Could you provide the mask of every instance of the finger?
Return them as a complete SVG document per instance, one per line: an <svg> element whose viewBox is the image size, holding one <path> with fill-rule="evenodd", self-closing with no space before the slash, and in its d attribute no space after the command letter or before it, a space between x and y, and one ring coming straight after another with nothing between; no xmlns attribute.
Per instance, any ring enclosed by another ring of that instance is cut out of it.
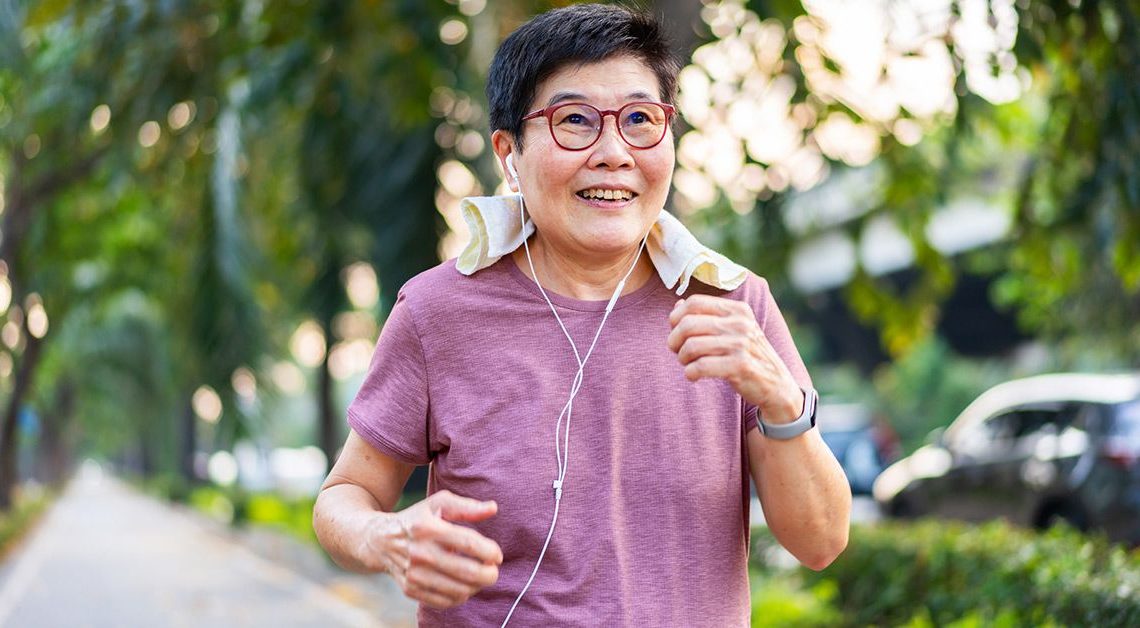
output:
<svg viewBox="0 0 1140 628"><path fill-rule="evenodd" d="M431 592L455 600L465 599L475 593L482 586L460 581L440 572L433 564L423 564L416 562L409 570L406 575L406 580L408 587L427 592Z"/></svg>
<svg viewBox="0 0 1140 628"><path fill-rule="evenodd" d="M444 520L425 521L418 538L423 538L432 540L442 544L452 550L476 559L482 562L497 565L502 563L503 558L501 549L498 544L473 529L451 523Z"/></svg>
<svg viewBox="0 0 1140 628"><path fill-rule="evenodd" d="M437 592L432 590L422 589L413 585L409 585L404 588L405 595L411 599L431 607L442 609L450 608L459 604L466 600L466 598L456 599Z"/></svg>
<svg viewBox="0 0 1140 628"><path fill-rule="evenodd" d="M410 551L410 570L426 569L437 573L463 585L480 588L493 584L498 579L498 569L496 565L483 563L466 556L449 551L435 541L429 541L415 544Z"/></svg>
<svg viewBox="0 0 1140 628"><path fill-rule="evenodd" d="M694 381L705 378L715 378L728 379L735 376L739 371L740 360L735 356L711 355L713 356L705 356L690 362L685 366L684 373L687 379Z"/></svg>
<svg viewBox="0 0 1140 628"><path fill-rule="evenodd" d="M670 313L669 318L670 326L675 325L678 320L685 315L685 299L676 301Z"/></svg>
<svg viewBox="0 0 1140 628"><path fill-rule="evenodd" d="M436 493L428 498L432 511L447 521L474 522L485 520L497 514L497 504L493 501L482 501L454 494L445 490Z"/></svg>
<svg viewBox="0 0 1140 628"><path fill-rule="evenodd" d="M667 338L667 345L675 354L689 337L701 335L713 335L725 333L728 329L725 325L726 319L720 317L701 314L690 314L684 316L673 328Z"/></svg>
<svg viewBox="0 0 1140 628"><path fill-rule="evenodd" d="M700 358L710 356L722 356L737 353L741 350L742 341L738 337L710 336L694 336L687 339L677 353L681 364L686 365Z"/></svg>
<svg viewBox="0 0 1140 628"><path fill-rule="evenodd" d="M724 316L743 313L751 313L751 309L742 302L716 296L701 294L695 294L685 299L682 307L686 314L697 313Z"/></svg>

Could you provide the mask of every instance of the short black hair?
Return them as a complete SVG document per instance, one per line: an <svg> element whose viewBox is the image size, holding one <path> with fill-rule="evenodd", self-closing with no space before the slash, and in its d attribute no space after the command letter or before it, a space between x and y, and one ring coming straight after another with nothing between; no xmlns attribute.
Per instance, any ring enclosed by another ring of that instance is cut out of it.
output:
<svg viewBox="0 0 1140 628"><path fill-rule="evenodd" d="M490 131L505 130L512 134L518 149L522 149L522 120L541 82L568 64L583 64L601 61L618 55L630 55L644 62L655 74L659 84L662 102L674 104L680 65L671 49L663 28L653 15L618 6L597 4L579 4L553 10L538 15L518 28L501 43L490 66L486 85Z"/></svg>

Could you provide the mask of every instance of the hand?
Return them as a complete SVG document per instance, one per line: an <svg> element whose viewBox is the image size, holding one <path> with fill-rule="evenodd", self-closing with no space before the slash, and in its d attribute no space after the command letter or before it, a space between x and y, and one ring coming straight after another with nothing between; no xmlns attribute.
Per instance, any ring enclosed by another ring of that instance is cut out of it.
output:
<svg viewBox="0 0 1140 628"><path fill-rule="evenodd" d="M667 339L668 348L677 354L681 364L685 366L685 375L691 382L708 377L726 380L747 401L757 406L767 423L791 422L802 412L804 396L787 367L768 341L749 306L741 302L709 295L694 295L676 303L668 318L673 329Z"/></svg>
<svg viewBox="0 0 1140 628"><path fill-rule="evenodd" d="M424 500L398 513L387 514L377 519L371 537L384 565L407 597L437 608L449 608L463 603L478 591L496 582L503 555L499 545L472 529L452 522L473 522L488 519L498 512L494 501L480 501L456 495L445 490L433 494Z"/></svg>

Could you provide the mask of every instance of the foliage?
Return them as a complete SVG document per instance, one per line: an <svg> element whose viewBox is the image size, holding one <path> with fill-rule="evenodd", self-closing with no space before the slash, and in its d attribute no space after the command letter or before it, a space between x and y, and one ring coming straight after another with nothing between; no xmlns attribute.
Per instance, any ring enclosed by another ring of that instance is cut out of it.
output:
<svg viewBox="0 0 1140 628"><path fill-rule="evenodd" d="M14 501L13 506L9 511L0 513L0 560L4 557L12 546L21 539L24 535L54 501L55 497L53 493L42 490L25 488L25 490L18 492Z"/></svg>
<svg viewBox="0 0 1140 628"><path fill-rule="evenodd" d="M899 436L905 451L911 451L919 445L931 430L947 425L971 402L985 390L1006 378L1008 371L996 363L987 364L978 360L959 357L938 337L930 337L893 362L882 366L875 374L873 382L875 394L874 405L888 417Z"/></svg>
<svg viewBox="0 0 1140 628"><path fill-rule="evenodd" d="M796 626L826 626L837 625L841 620L840 612L833 604L837 592L834 583L826 580L804 589L796 574L771 575L765 576L754 573L752 577L752 600L751 623L752 628Z"/></svg>
<svg viewBox="0 0 1140 628"><path fill-rule="evenodd" d="M847 625L1028 625L1136 625L1140 619L1140 558L1099 538L1089 538L1067 528L1055 528L1041 534L1013 528L999 521L977 527L927 520L916 524L884 523L870 527L854 526L847 550L830 566L819 573L800 570L808 587L831 581L838 586L837 603Z"/></svg>
<svg viewBox="0 0 1140 628"><path fill-rule="evenodd" d="M1140 73L1140 12L1133 1L1073 2L1066 0L951 2L940 8L892 2L870 8L852 3L805 3L723 0L708 3L703 15L712 35L681 75L681 108L693 129L682 136L678 146L677 205L694 227L760 272L781 278L800 244L840 240L851 248L856 266L843 291L848 305L861 321L875 324L890 355L900 357L931 334L957 279L951 259L963 249L931 236L934 223L957 219L951 210L970 204L985 206L995 219L1009 224L1004 243L990 251L989 270L1001 277L992 299L1015 310L1026 329L1055 339L1073 336L1111 342L1120 357L1136 358L1140 331L1133 323L1140 306L1140 176L1140 87L1133 78ZM888 277L868 260L886 239L909 252L909 263L918 273L904 282ZM834 175L855 172L874 181L868 189L853 191Z"/></svg>
<svg viewBox="0 0 1140 628"><path fill-rule="evenodd" d="M264 491L250 493L237 489L212 485L196 487L189 492L187 498L188 505L220 523L237 526L262 526L283 532L308 543L316 545L316 539L312 524L312 512L315 499L311 497L287 498L272 492Z"/></svg>
<svg viewBox="0 0 1140 628"><path fill-rule="evenodd" d="M241 6L202 0L157 3L40 3L0 2L0 265L0 292L10 290L12 307L0 305L0 325L23 322L24 303L41 303L52 324L39 352L24 351L28 335L0 347L0 371L16 373L17 386L3 382L7 411L0 447L17 441L15 414L28 403L59 426L70 419L53 412L62 390L76 390L81 446L140 460L143 472L181 470L190 479L194 450L227 447L239 438L264 435L266 420L232 386L236 373L253 374L263 395L274 394L268 367L280 361L299 322L316 318L327 348L320 372L321 443L330 455L338 441L327 358L345 337L337 317L348 309L343 273L352 263L370 262L380 279L381 306L390 305L402 281L436 262L442 220L436 206L437 169L444 158L462 160L484 180L492 171L483 142L461 142L479 122L480 63L473 41L442 41L441 23L488 30L497 16L525 15L528 11L508 2L472 15L472 3L404 1L354 4L274 2ZM197 420L190 399L202 386L217 394L225 409L213 427ZM0 471L0 484L10 484L13 474ZM91 363L109 363L114 369L91 369Z"/></svg>

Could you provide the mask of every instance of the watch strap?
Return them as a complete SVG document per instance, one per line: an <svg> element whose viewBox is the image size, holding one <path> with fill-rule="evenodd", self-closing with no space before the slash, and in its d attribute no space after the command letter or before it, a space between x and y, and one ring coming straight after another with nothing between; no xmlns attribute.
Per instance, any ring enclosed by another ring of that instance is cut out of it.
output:
<svg viewBox="0 0 1140 628"><path fill-rule="evenodd" d="M803 388L804 398L803 410L798 418L790 423L780 424L770 424L763 421L758 415L757 424L761 433L766 437L778 440L786 440L794 438L816 426L818 399L818 392L811 388Z"/></svg>

